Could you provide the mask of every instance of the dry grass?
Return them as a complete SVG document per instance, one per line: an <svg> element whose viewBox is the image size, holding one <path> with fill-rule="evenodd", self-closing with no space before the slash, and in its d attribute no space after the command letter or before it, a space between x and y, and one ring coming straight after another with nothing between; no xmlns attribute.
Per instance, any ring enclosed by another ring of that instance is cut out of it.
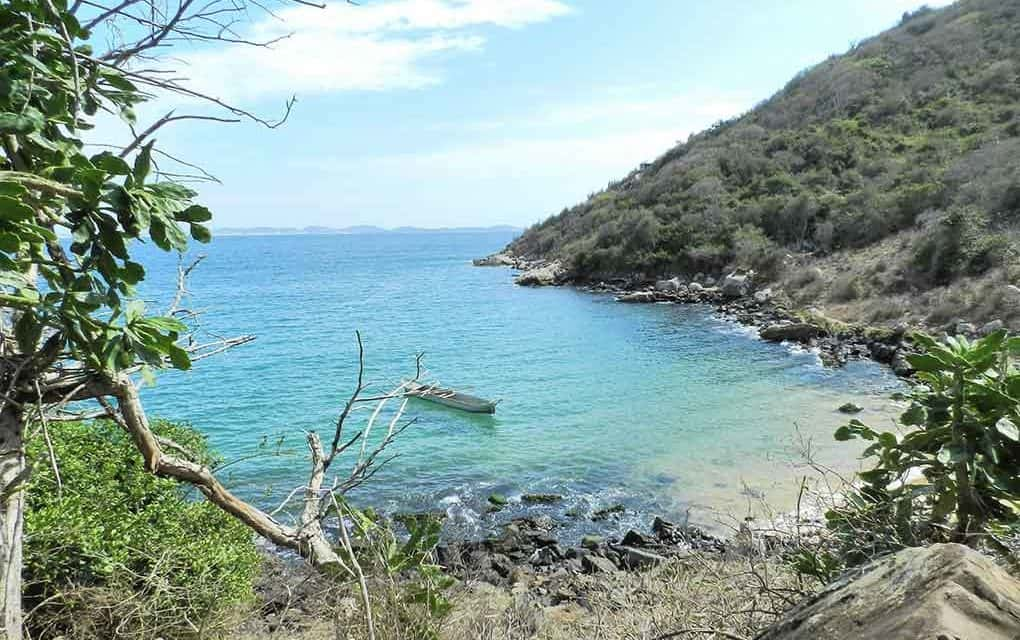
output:
<svg viewBox="0 0 1020 640"><path fill-rule="evenodd" d="M509 590L482 583L463 583L450 592L455 607L435 630L437 636L422 626L419 612L408 607L401 593L392 590L389 595L376 590L373 604L377 639L384 640L525 640L649 640L684 630L714 630L730 635L688 632L675 636L696 638L753 637L796 601L803 590L794 573L776 560L699 554L672 559L660 567L645 572L590 575L525 576ZM333 599L339 605L301 630L289 629L251 631L231 636L231 640L327 640L368 638L358 601L350 596Z"/></svg>

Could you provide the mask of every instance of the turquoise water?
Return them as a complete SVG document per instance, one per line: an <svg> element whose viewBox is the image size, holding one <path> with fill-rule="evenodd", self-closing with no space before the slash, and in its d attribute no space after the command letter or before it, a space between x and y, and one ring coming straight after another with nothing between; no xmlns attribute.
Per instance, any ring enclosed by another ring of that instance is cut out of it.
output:
<svg viewBox="0 0 1020 640"><path fill-rule="evenodd" d="M709 308L672 305L623 305L609 297L562 288L532 289L515 287L510 270L472 267L469 259L497 250L511 238L505 234L222 237L201 250L209 255L191 279L192 306L204 310L203 329L223 335L255 333L258 341L197 364L192 372L163 374L143 395L151 415L188 420L203 431L232 464L223 471L231 487L269 506L304 481L304 430L326 432L356 380L356 328L363 333L370 380L394 383L414 372L414 354L424 351L427 369L441 384L502 400L495 416L471 416L414 400L407 409L417 420L390 450L400 455L354 495L357 500L389 511L445 509L452 529L474 532L530 509L562 515L623 503L630 509L629 519L647 524L651 512L679 518L690 508L704 520L712 509L742 510L751 492L783 503L792 487L795 437L815 438L817 453L841 465L852 465L856 450L837 448L829 434L845 420L834 408L850 399L865 406L875 420L890 410L884 398L898 383L886 369L862 362L837 371L822 368L815 355L760 341L753 332L716 317ZM144 250L150 269L146 297L165 298L177 259ZM523 492L560 493L567 498L558 505L526 508L515 499ZM513 503L501 514L485 514L485 499L492 491L509 495ZM574 519L577 532L596 526L583 517ZM258 447L264 436L272 447Z"/></svg>

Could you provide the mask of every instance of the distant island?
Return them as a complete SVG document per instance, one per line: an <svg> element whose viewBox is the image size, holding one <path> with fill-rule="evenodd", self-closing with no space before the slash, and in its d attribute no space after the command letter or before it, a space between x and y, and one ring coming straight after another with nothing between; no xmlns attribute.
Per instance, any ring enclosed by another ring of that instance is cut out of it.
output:
<svg viewBox="0 0 1020 640"><path fill-rule="evenodd" d="M484 227L450 227L428 228L405 226L389 229L371 225L357 225L339 228L320 226L307 226L302 228L292 227L224 227L214 229L214 233L219 236L250 235L326 235L341 234L345 235L390 234L423 234L446 233L486 233L503 232L520 234L523 228L506 225L500 225Z"/></svg>

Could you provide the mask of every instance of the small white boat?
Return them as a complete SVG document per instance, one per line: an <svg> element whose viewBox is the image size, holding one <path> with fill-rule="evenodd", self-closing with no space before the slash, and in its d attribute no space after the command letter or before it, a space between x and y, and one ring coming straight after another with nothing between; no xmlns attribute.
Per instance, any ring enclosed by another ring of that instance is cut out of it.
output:
<svg viewBox="0 0 1020 640"><path fill-rule="evenodd" d="M422 384L414 381L406 381L407 395L471 413L480 413L493 414L499 401L491 401L450 389L442 388L435 385Z"/></svg>

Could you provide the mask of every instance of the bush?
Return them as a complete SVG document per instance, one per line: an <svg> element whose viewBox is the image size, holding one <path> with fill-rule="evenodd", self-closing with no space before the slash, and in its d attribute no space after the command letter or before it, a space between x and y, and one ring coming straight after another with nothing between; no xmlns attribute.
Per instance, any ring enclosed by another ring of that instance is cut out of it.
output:
<svg viewBox="0 0 1020 640"><path fill-rule="evenodd" d="M147 473L131 440L111 422L53 424L49 428L61 481L58 485L43 438L32 439L27 450L34 472L27 490L25 554L26 623L34 637L119 637L129 635L145 637L197 637L212 634L226 621L229 611L249 600L260 559L249 529L204 500L194 500L182 485ZM156 432L177 441L206 463L213 463L203 437L192 429L164 422L155 425Z"/></svg>
<svg viewBox="0 0 1020 640"><path fill-rule="evenodd" d="M1010 553L1001 540L1020 531L1020 371L1013 360L1020 351L1020 339L999 331L973 343L962 337L948 338L944 344L924 335L915 335L915 341L925 352L907 357L918 376L909 407L899 420L898 431L877 431L855 419L836 432L836 440L863 439L871 444L863 454L874 463L872 468L857 475L861 483L846 494L844 503L826 513L827 526L833 534L830 547L822 552L802 550L792 560L803 571L824 580L843 567L861 564L876 556L908 546L951 541Z"/></svg>

